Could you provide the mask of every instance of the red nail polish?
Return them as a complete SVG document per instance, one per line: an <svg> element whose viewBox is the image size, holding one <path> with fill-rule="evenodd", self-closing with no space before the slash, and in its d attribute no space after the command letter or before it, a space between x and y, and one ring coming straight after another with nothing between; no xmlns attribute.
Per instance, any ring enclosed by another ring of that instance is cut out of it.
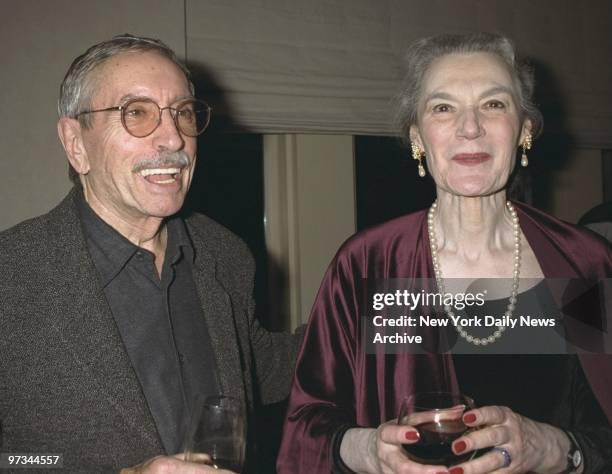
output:
<svg viewBox="0 0 612 474"><path fill-rule="evenodd" d="M459 441L454 444L454 450L457 454L461 453L465 450L467 446L465 442L466 441Z"/></svg>
<svg viewBox="0 0 612 474"><path fill-rule="evenodd" d="M449 474L463 474L463 469L460 467L455 467L450 469Z"/></svg>
<svg viewBox="0 0 612 474"><path fill-rule="evenodd" d="M408 440L415 441L419 439L419 433L416 431L407 431L405 434L406 439Z"/></svg>
<svg viewBox="0 0 612 474"><path fill-rule="evenodd" d="M472 423L476 421L476 415L470 413L463 416L463 421L466 423Z"/></svg>
<svg viewBox="0 0 612 474"><path fill-rule="evenodd" d="M438 472L435 474L449 474L446 472Z"/></svg>

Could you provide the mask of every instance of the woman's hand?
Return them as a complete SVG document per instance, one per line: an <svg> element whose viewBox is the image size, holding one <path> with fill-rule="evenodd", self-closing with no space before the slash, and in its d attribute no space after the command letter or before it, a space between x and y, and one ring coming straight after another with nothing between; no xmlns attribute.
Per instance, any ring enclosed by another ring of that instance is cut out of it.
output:
<svg viewBox="0 0 612 474"><path fill-rule="evenodd" d="M450 474L480 474L496 472L507 474L533 472L543 474L561 473L566 467L567 461L566 455L570 447L569 440L564 432L550 425L533 421L514 412L507 407L487 406L466 412L463 417L465 424L478 429L456 440L453 444L453 451L458 454L479 449L500 448L491 450L478 458L455 467L450 468ZM510 457L503 454L504 449Z"/></svg>
<svg viewBox="0 0 612 474"><path fill-rule="evenodd" d="M404 453L401 444L413 444L418 441L419 437L418 431L410 426L398 425L393 421L380 425L377 429L369 428L361 428L349 429L343 437L340 449L340 455L345 464L355 472L362 474L448 474L448 469L444 466L426 466L410 460Z"/></svg>

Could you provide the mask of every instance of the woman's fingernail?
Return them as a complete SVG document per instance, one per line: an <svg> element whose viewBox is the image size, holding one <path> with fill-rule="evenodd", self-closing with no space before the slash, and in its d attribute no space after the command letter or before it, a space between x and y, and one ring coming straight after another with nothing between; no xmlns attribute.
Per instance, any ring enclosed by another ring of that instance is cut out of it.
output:
<svg viewBox="0 0 612 474"><path fill-rule="evenodd" d="M450 469L449 474L463 474L463 469L460 467L455 467Z"/></svg>
<svg viewBox="0 0 612 474"><path fill-rule="evenodd" d="M476 421L476 415L471 413L463 416L463 421L466 423L472 423Z"/></svg>
<svg viewBox="0 0 612 474"><path fill-rule="evenodd" d="M453 447L454 447L454 451L458 454L464 452L467 446L466 442L461 440L461 441L456 442Z"/></svg>
<svg viewBox="0 0 612 474"><path fill-rule="evenodd" d="M438 472L435 474L449 474L446 472Z"/></svg>
<svg viewBox="0 0 612 474"><path fill-rule="evenodd" d="M406 439L408 440L415 441L419 439L419 433L416 431L407 431L405 434Z"/></svg>

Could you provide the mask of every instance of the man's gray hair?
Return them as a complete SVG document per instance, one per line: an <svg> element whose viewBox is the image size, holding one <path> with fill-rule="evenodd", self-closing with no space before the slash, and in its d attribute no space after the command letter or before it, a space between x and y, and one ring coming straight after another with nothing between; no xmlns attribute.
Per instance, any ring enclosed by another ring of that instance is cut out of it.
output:
<svg viewBox="0 0 612 474"><path fill-rule="evenodd" d="M397 105L396 122L402 137L405 141L409 141L409 131L411 126L417 123L418 117L418 108L420 103L424 77L432 62L443 56L451 54L463 54L483 52L494 54L506 64L515 84L519 109L522 119L529 119L532 124L532 136L537 136L541 131L543 124L542 114L533 102L534 76L532 67L524 61L517 57L513 43L507 38L498 34L480 32L468 34L446 34L420 39L411 45L406 56L405 66L406 74L397 98Z"/></svg>
<svg viewBox="0 0 612 474"><path fill-rule="evenodd" d="M194 88L189 70L177 57L173 50L160 40L144 37L139 37L128 34L122 34L94 45L75 59L69 68L60 87L60 92L58 104L58 112L60 117L66 117L75 118L81 112L89 109L92 105L92 100L97 87L94 70L110 58L123 53L132 52L141 52L154 51L175 63L184 73L187 79L191 93L194 94ZM91 118L89 114L84 114L79 117L82 126L88 128L91 124Z"/></svg>

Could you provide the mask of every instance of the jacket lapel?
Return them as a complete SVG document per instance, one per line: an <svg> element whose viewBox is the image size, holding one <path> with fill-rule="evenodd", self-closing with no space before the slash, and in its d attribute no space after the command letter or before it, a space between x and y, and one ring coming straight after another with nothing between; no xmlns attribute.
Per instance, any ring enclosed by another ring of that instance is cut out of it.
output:
<svg viewBox="0 0 612 474"><path fill-rule="evenodd" d="M96 385L102 398L100 406L120 411L126 424L116 430L126 429L130 435L142 438L143 448L158 453L162 451L160 440L141 388L124 347L117 327L104 295L96 270L89 254L75 205L76 191L73 190L67 197L49 216L49 238L56 246L54 266L58 271L54 272L50 286L57 289L56 297L47 303L57 306L49 314L54 318L53 324L67 346L73 361Z"/></svg>
<svg viewBox="0 0 612 474"><path fill-rule="evenodd" d="M217 261L207 248L203 240L203 236L199 235L193 226L189 227L195 250L194 273L194 279L209 332L216 362L218 381L224 395L228 395L239 399L246 403L239 343L233 313L231 298L220 282L217 275Z"/></svg>

